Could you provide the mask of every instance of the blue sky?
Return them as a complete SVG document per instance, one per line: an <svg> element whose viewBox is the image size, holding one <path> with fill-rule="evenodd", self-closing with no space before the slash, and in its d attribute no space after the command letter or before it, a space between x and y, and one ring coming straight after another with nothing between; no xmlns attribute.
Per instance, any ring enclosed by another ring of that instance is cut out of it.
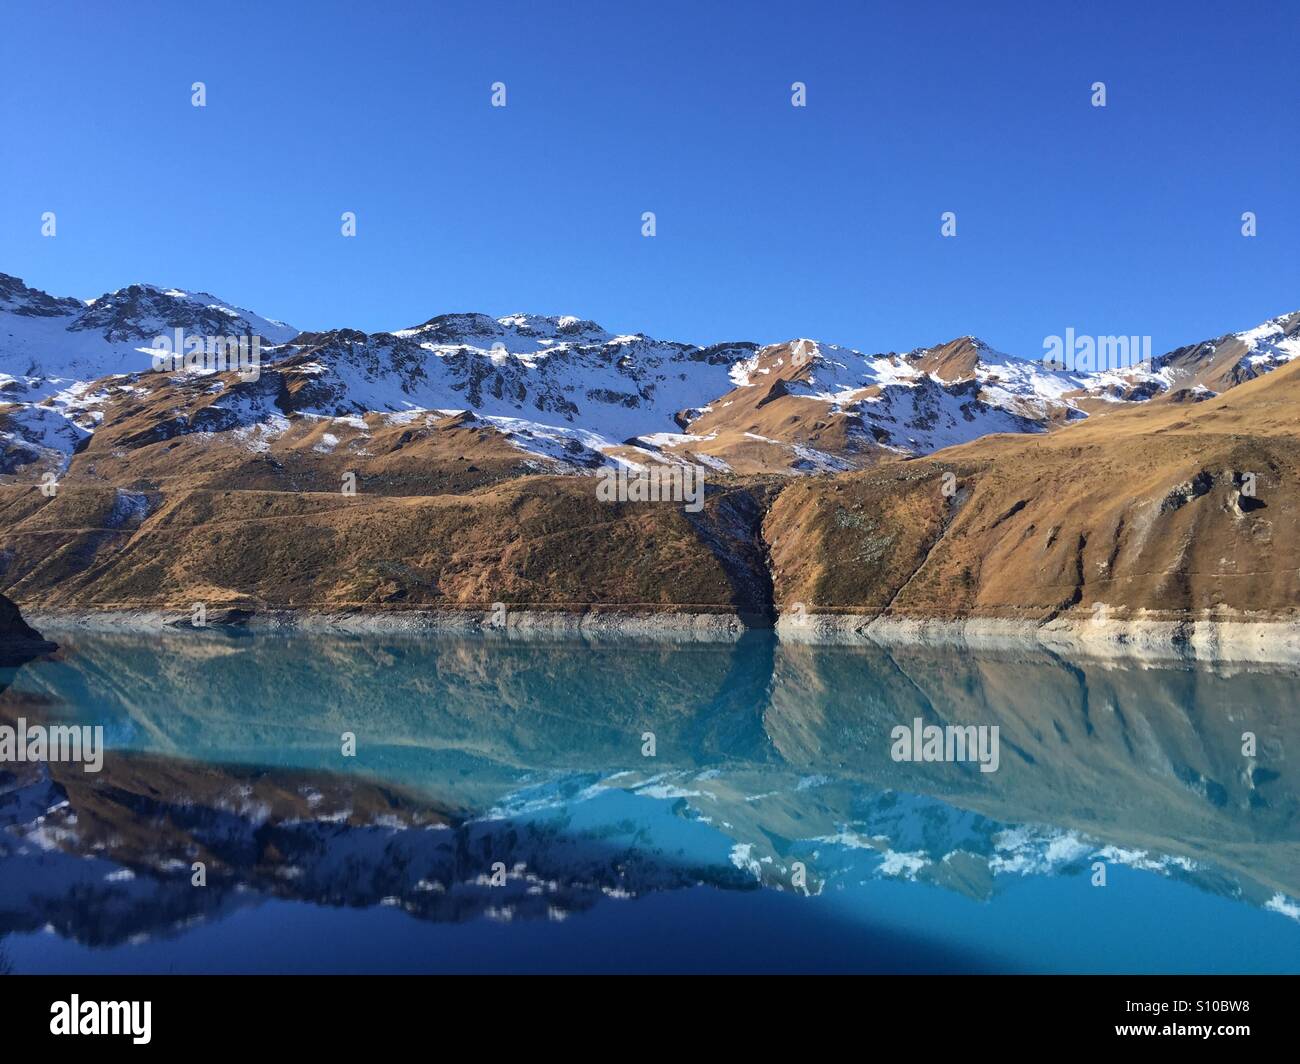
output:
<svg viewBox="0 0 1300 1064"><path fill-rule="evenodd" d="M303 328L400 328L451 310L580 314L613 329L697 342L808 336L870 350L906 349L973 332L1005 350L1036 358L1048 334L1150 334L1157 352L1300 308L1300 65L1286 49L1300 25L1296 2L846 3L396 3L111 4L8 1L0 11L0 269L56 294L88 297L139 280L204 290ZM808 107L790 106L791 82L807 83ZM41 212L57 212L57 237L40 236ZM957 213L957 237L940 237L941 212ZM340 236L342 211L357 212L357 237ZM190 85L205 81L209 106L192 108ZM1258 237L1239 234L1245 210L1258 214ZM490 107L492 82L506 83L508 106ZM641 237L642 211L657 213L657 236ZM1105 81L1109 106L1091 107L1091 86Z"/></svg>

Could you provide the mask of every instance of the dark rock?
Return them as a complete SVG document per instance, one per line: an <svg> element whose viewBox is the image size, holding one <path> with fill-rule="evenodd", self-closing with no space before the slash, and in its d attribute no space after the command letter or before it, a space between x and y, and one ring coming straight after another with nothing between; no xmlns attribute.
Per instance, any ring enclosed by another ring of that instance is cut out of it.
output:
<svg viewBox="0 0 1300 1064"><path fill-rule="evenodd" d="M17 605L5 596L0 595L0 666L10 667L20 665L40 655L50 653L58 649L57 644L44 639L42 635L24 621Z"/></svg>

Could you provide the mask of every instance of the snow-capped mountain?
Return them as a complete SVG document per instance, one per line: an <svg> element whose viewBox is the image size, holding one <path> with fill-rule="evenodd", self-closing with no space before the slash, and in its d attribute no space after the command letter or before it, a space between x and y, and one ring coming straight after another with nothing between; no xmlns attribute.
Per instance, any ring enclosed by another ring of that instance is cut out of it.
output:
<svg viewBox="0 0 1300 1064"><path fill-rule="evenodd" d="M676 411L727 389L730 369L753 345L724 345L702 348L635 335L612 335L589 321L517 315L496 320L480 314L442 315L414 328L368 335L348 330L302 335L276 354L282 372L295 383L289 410L332 416L353 416L373 411L398 413L415 409L468 409L485 416L522 419L557 427L579 428L616 443L643 432L673 427Z"/></svg>
<svg viewBox="0 0 1300 1064"><path fill-rule="evenodd" d="M0 365L7 380L22 380L27 387L89 381L111 374L136 373L151 369L149 347L154 338L181 330L188 336L260 336L269 343L279 343L296 336L298 329L227 304L210 295L137 284L85 301L68 298L56 299L8 275L0 274ZM46 387L43 394L53 394L54 388Z"/></svg>
<svg viewBox="0 0 1300 1064"><path fill-rule="evenodd" d="M1039 432L1066 418L1086 416L1066 398L1081 389L1081 379L998 353L971 336L950 343L901 355L896 353L871 355L807 339L766 347L732 368L733 390L682 418L690 434L663 444L702 450L736 468L752 470L780 463L782 450L794 449L793 471L832 471L883 458L924 454L995 432Z"/></svg>
<svg viewBox="0 0 1300 1064"><path fill-rule="evenodd" d="M392 420L465 412L522 451L576 471L606 462L701 461L720 471L837 471L877 461L924 454L993 433L1040 432L1113 406L1162 398L1199 399L1274 368L1300 355L1300 311L1252 329L1174 351L1137 367L1091 373L1069 372L1005 354L970 336L911 352L871 354L807 339L763 346L745 341L703 347L635 334L613 334L585 318L444 313L413 327L369 334L347 329L308 333L205 294L138 284L86 301L54 297L0 273L0 392L7 404L0 430L6 473L49 453L67 458L97 429L109 405L127 395L145 399L190 374L153 371L149 347L158 335L262 337L260 380L239 380L229 373L166 399L168 429L153 439L190 431L233 431L251 446L268 447L296 418L338 420L363 432L371 415Z"/></svg>
<svg viewBox="0 0 1300 1064"><path fill-rule="evenodd" d="M1300 356L1300 311L1269 320L1250 330L1179 348L1154 360L1153 369L1167 383L1166 388L1172 392L1187 390L1202 393L1201 397L1207 397L1274 370Z"/></svg>
<svg viewBox="0 0 1300 1064"><path fill-rule="evenodd" d="M272 344L294 337L298 329L227 304L210 295L137 284L85 301L73 298L55 298L8 275L0 273L0 400L7 404L0 440L5 452L0 459L0 472L35 461L46 450L70 455L94 429L101 415L105 390L92 383L108 377L120 383L151 371L151 343L159 336L232 337L257 335Z"/></svg>

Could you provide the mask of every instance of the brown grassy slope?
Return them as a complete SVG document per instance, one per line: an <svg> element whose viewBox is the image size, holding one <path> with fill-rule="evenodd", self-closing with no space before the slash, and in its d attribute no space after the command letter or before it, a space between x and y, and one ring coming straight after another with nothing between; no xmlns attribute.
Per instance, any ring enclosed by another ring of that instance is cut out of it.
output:
<svg viewBox="0 0 1300 1064"><path fill-rule="evenodd" d="M242 382L232 373L209 377L143 374L128 384L118 381L102 382L103 419L72 460L61 482L96 483L148 490L171 486L302 491L337 491L345 473L352 472L375 494L427 495L466 491L535 470L545 465L511 445L495 428L468 415L440 416L434 412L401 423L372 412L363 419L333 419L292 414L269 431L240 425L217 401L232 405L258 397L273 411L272 399L289 406L279 374L267 373L257 382ZM14 482L36 483L45 467L35 464L16 468Z"/></svg>
<svg viewBox="0 0 1300 1064"><path fill-rule="evenodd" d="M777 603L926 616L992 616L1046 619L1069 609L1089 613L1100 602L1123 616L1141 608L1167 616L1244 611L1289 616L1300 603L1295 544L1300 517L1296 489L1300 482L1300 363L1193 406L1158 404L1129 408L1043 436L991 436L920 460L837 478L795 483L778 498L765 521ZM1248 471L1256 474L1256 498L1242 497L1241 479ZM941 491L945 471L956 476L952 498Z"/></svg>
<svg viewBox="0 0 1300 1064"><path fill-rule="evenodd" d="M321 608L483 607L490 604L694 606L707 610L765 610L770 594L757 533L763 507L747 489L725 489L710 496L701 515L686 515L679 506L602 503L595 498L595 478L523 477L467 494L399 497L368 494L363 480L356 495L302 492L170 490L150 494L150 513L123 515L116 489L66 487L50 500L31 487L0 490L1 585L25 603L70 608L188 607L197 600L212 606Z"/></svg>

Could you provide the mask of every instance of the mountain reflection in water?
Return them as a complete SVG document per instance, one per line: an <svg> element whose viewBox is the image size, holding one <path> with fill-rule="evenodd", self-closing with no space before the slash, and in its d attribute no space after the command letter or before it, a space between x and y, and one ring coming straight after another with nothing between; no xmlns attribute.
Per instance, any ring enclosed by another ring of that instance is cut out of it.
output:
<svg viewBox="0 0 1300 1064"><path fill-rule="evenodd" d="M1048 653L789 645L760 632L728 644L486 635L415 638L183 633L154 636L67 631L58 656L1 673L0 724L26 719L104 725L110 752L99 775L72 765L0 766L0 937L0 969L136 970L161 965L207 971L201 929L222 928L244 946L224 967L253 971L267 931L254 912L270 912L286 935L302 922L295 958L265 961L309 970L560 969L609 966L608 939L622 937L630 970L657 956L666 967L903 970L1300 970L1300 820L1293 668L1067 660ZM918 718L930 723L999 726L1000 766L891 761L890 730ZM1083 910L1113 942L1112 954L1083 959L1058 939ZM559 924L564 954L526 955L532 924ZM347 935L381 910L405 920L403 933ZM437 954L431 935L453 934L476 953ZM822 941L821 953L790 958L787 940ZM312 943L335 932L350 944L314 954ZM1168 929L1158 950L1141 933L1152 920ZM683 939L704 916L713 941ZM357 757L341 756L343 733L356 734ZM206 868L206 887L191 885L195 861ZM1238 928L1213 954L1227 918ZM1243 755L1243 733L1255 735L1255 756ZM1091 886L1097 863L1106 867L1106 886Z"/></svg>

